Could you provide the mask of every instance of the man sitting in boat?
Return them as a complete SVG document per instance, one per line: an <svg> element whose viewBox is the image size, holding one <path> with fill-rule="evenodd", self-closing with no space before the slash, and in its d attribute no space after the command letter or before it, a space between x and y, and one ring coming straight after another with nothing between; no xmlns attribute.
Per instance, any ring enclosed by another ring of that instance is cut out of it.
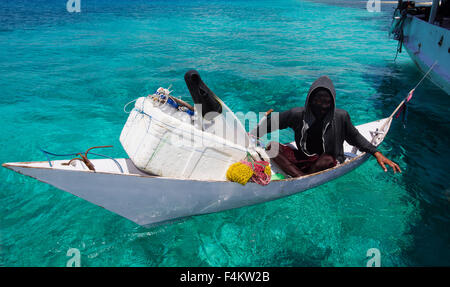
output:
<svg viewBox="0 0 450 287"><path fill-rule="evenodd" d="M345 161L343 145L344 140L361 150L375 156L380 166L387 172L386 164L393 168L394 173L401 171L398 165L387 158L373 145L364 138L354 126L347 111L335 108L335 100L336 92L331 79L326 76L322 76L311 85L306 100L305 107L296 107L279 114L279 121L277 127L271 127L272 120L264 119L249 135L260 137L275 130L275 128L281 129L292 128L295 133L295 141L298 149L292 149L288 146L272 141L268 146L268 150L278 151L273 159L276 164L292 177L297 177L334 167L339 160L340 164Z"/></svg>

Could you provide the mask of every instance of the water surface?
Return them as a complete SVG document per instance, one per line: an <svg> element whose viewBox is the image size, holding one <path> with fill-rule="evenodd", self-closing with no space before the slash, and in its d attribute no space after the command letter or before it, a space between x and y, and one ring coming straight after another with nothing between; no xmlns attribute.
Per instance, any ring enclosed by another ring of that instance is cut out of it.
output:
<svg viewBox="0 0 450 287"><path fill-rule="evenodd" d="M207 85L235 111L280 111L303 105L309 85L321 75L327 74L336 84L338 107L348 110L355 125L387 116L422 76L405 52L393 62L397 43L387 38L392 6L382 6L382 13L369 13L362 2L309 1L173 1L126 1L82 0L82 13L67 13L64 1L19 1L0 1L0 112L2 116L0 162L45 160L38 147L58 153L79 152L96 145L115 145L107 154L116 157L125 157L118 137L127 117L123 110L124 103L172 83L175 95L191 101L182 76L188 69L197 68ZM379 248L382 266L450 265L449 211L448 154L450 127L448 117L449 97L427 80L417 90L409 108L406 128L400 120L393 123L389 135L380 148L385 155L399 163L403 171L401 175L385 174L372 159L356 170L332 182L290 197L258 205L193 218L179 223L146 229L91 203L35 180L4 169L0 170L0 228L1 233L0 266L66 266L68 248L79 248L83 266L366 266L368 248ZM292 132L284 131L281 140L292 141Z"/></svg>

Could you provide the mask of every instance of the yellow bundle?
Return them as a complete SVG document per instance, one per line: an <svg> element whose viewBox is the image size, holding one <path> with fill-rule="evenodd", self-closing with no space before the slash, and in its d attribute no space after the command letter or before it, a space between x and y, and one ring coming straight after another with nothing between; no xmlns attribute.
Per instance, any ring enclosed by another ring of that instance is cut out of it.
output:
<svg viewBox="0 0 450 287"><path fill-rule="evenodd" d="M231 181L239 183L243 185L244 185L251 179L253 175L253 171L252 168L245 164L240 162L236 162L229 167L226 174L227 179Z"/></svg>
<svg viewBox="0 0 450 287"><path fill-rule="evenodd" d="M271 169L269 165L267 165L264 170L264 173L269 177L271 177Z"/></svg>

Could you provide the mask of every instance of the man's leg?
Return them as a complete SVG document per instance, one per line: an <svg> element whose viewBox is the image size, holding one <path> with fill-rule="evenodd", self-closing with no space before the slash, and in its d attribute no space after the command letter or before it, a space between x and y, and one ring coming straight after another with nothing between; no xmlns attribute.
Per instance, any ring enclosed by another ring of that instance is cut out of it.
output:
<svg viewBox="0 0 450 287"><path fill-rule="evenodd" d="M278 153L275 157L271 158L281 169L289 175L293 177L299 177L304 175L305 173L302 172L294 163L289 160L289 155L286 155L282 153L287 151L281 147L279 143L275 142L270 142L267 148L269 150L275 147L278 147Z"/></svg>
<svg viewBox="0 0 450 287"><path fill-rule="evenodd" d="M311 166L307 173L309 174L324 170L335 166L337 163L333 156L327 154L323 154L321 155L320 155L316 162Z"/></svg>

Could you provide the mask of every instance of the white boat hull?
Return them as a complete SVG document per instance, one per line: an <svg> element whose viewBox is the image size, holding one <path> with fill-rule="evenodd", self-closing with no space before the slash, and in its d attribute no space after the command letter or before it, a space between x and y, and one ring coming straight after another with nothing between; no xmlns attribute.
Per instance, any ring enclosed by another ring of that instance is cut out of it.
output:
<svg viewBox="0 0 450 287"><path fill-rule="evenodd" d="M412 60L423 73L426 73L435 62L437 62L431 71L429 75L432 82L450 95L450 32L449 30L429 23L410 15L408 15L403 25L403 31L404 35L403 46L407 51Z"/></svg>
<svg viewBox="0 0 450 287"><path fill-rule="evenodd" d="M358 152L355 157L333 168L303 177L272 182L265 187L251 182L244 186L236 183L225 181L206 181L149 176L137 170L129 159L117 159L123 169L122 174L112 160L104 159L96 159L92 160L97 172L90 171L83 165L79 163L77 167L60 165L68 160L52 161L52 167L46 162L37 162L5 163L3 166L25 175L32 177L61 189L122 216L138 224L146 227L191 216L216 212L260 203L291 195L317 186L339 177L353 170L367 160L369 155ZM372 132L383 127L384 133L377 135L374 144L379 145L388 131L392 119L388 118L356 127L367 139L372 140ZM352 147L345 143L344 148L346 152L352 152Z"/></svg>

